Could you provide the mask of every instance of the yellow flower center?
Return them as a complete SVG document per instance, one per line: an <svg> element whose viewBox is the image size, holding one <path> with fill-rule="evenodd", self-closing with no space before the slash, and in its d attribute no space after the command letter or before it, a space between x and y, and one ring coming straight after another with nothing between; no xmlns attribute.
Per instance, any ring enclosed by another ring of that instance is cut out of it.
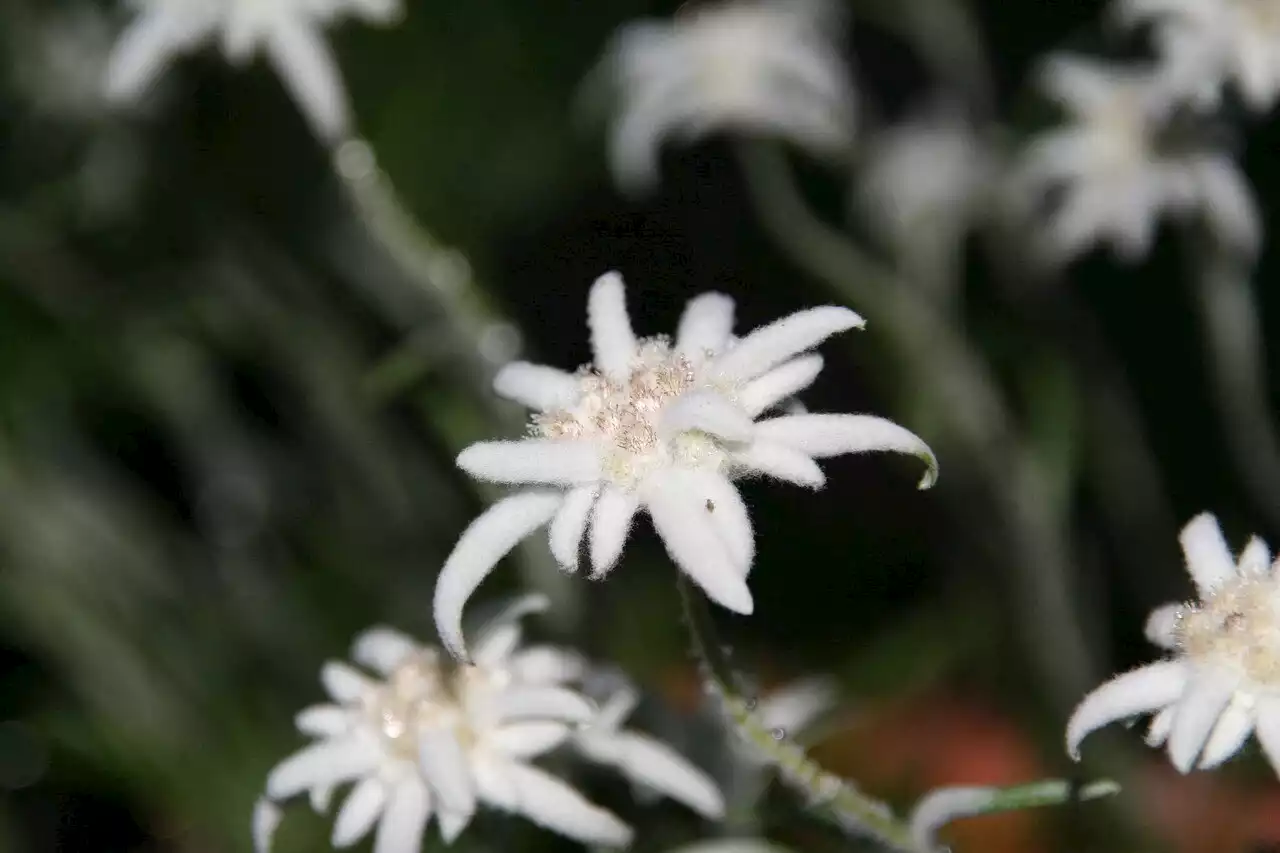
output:
<svg viewBox="0 0 1280 853"><path fill-rule="evenodd" d="M1226 582L1200 603L1185 606L1179 614L1177 636L1179 645L1190 658L1238 668L1248 679L1260 686L1280 688L1280 583L1268 574L1248 572Z"/></svg>

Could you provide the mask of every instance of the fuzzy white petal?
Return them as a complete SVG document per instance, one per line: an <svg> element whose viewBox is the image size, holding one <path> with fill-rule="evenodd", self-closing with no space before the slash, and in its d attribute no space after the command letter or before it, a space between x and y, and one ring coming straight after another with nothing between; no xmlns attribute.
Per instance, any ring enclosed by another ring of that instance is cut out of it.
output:
<svg viewBox="0 0 1280 853"><path fill-rule="evenodd" d="M1168 742L1170 761L1179 772L1186 773L1192 769L1215 726L1230 702L1238 683L1238 678L1230 673L1213 668L1198 672L1187 686L1177 706Z"/></svg>
<svg viewBox="0 0 1280 853"><path fill-rule="evenodd" d="M684 488L682 480L669 472L646 485L644 498L655 528L672 559L714 601L732 611L746 615L753 611L753 601L742 572L721 538L712 526L706 523L706 502Z"/></svg>
<svg viewBox="0 0 1280 853"><path fill-rule="evenodd" d="M421 846L422 839L431 811L431 799L427 787L415 776L408 776L397 783L391 793L379 823L373 853L417 853Z"/></svg>
<svg viewBox="0 0 1280 853"><path fill-rule="evenodd" d="M596 708L590 700L575 691L562 687L546 686L511 687L504 691L493 700L493 713L496 719L508 722L523 720L561 721L571 723L587 723L596 713Z"/></svg>
<svg viewBox="0 0 1280 853"><path fill-rule="evenodd" d="M105 91L108 98L117 101L134 101L154 84L175 52L181 47L175 40L175 33L181 25L178 14L159 8L141 13L122 33L110 56L105 72Z"/></svg>
<svg viewBox="0 0 1280 853"><path fill-rule="evenodd" d="M507 624L492 630L486 634L484 638L472 644L472 662L477 666L487 668L498 667L513 652L521 640L522 630L518 624Z"/></svg>
<svg viewBox="0 0 1280 853"><path fill-rule="evenodd" d="M1180 698L1187 684L1188 674L1186 664L1172 659L1150 664L1114 677L1086 696L1073 712L1067 726L1066 737L1067 752L1074 760L1079 760L1079 744L1087 734L1110 723L1167 706Z"/></svg>
<svg viewBox="0 0 1280 853"><path fill-rule="evenodd" d="M353 738L320 742L303 749L283 761L272 770L267 779L266 793L272 800L284 800L313 787L333 785L362 776L375 768L379 759L378 751L369 743Z"/></svg>
<svg viewBox="0 0 1280 853"><path fill-rule="evenodd" d="M599 491L598 485L592 484L573 489L566 496L562 506L555 516L549 528L549 547L558 564L566 571L573 572L578 568L580 546L594 505Z"/></svg>
<svg viewBox="0 0 1280 853"><path fill-rule="evenodd" d="M510 496L500 501L472 522L463 533L441 571L436 584L433 606L436 625L445 647L457 657L465 657L465 642L461 626L462 612L467 600L500 559L504 556L522 539L553 516L563 501L559 492L529 491Z"/></svg>
<svg viewBox="0 0 1280 853"><path fill-rule="evenodd" d="M831 335L865 325L865 321L850 309L834 306L825 306L798 312L755 330L740 340L722 356L717 357L710 366L712 372L728 379L743 381L757 377L779 364L816 346Z"/></svg>
<svg viewBox="0 0 1280 853"><path fill-rule="evenodd" d="M384 676L390 674L407 658L416 652L419 647L414 639L400 631L384 626L377 626L361 633L354 642L351 656L354 661Z"/></svg>
<svg viewBox="0 0 1280 853"><path fill-rule="evenodd" d="M440 834L442 839L446 845L451 845L461 833L470 823L472 813L461 813L444 810L439 813L438 819Z"/></svg>
<svg viewBox="0 0 1280 853"><path fill-rule="evenodd" d="M1219 240L1231 247L1253 253L1260 243L1262 236L1261 216L1249 185L1232 159L1222 156L1204 157L1197 165L1197 177L1206 220Z"/></svg>
<svg viewBox="0 0 1280 853"><path fill-rule="evenodd" d="M366 836L379 818L386 803L387 791L381 780L376 777L368 777L357 782L346 799L335 820L331 841L332 846L339 849L353 845Z"/></svg>
<svg viewBox="0 0 1280 853"><path fill-rule="evenodd" d="M620 557L628 537L634 517L639 508L639 499L635 494L607 484L602 491L595 505L591 523L590 540L590 553L593 578L603 577L611 570Z"/></svg>
<svg viewBox="0 0 1280 853"><path fill-rule="evenodd" d="M317 705L305 709L297 714L295 718L295 726L300 732L315 737L331 737L344 733L350 725L350 716L348 710L332 705Z"/></svg>
<svg viewBox="0 0 1280 853"><path fill-rule="evenodd" d="M582 842L613 847L625 846L631 842L632 831L612 814L592 804L563 782L537 768L512 762L501 767L506 801L494 804L524 816L536 824Z"/></svg>
<svg viewBox="0 0 1280 853"><path fill-rule="evenodd" d="M600 731L609 734L615 734L634 710L639 702L639 694L635 689L629 686L623 686L613 692L601 707L593 720L589 729L584 734Z"/></svg>
<svg viewBox="0 0 1280 853"><path fill-rule="evenodd" d="M533 721L505 725L493 733L489 740L489 745L509 757L523 760L535 758L556 748L567 740L570 734L570 727L558 722Z"/></svg>
<svg viewBox="0 0 1280 853"><path fill-rule="evenodd" d="M566 408L572 405L579 395L578 381L573 375L552 367L522 362L514 362L506 365L499 370L494 379L494 389L497 394L531 409L543 412Z"/></svg>
<svg viewBox="0 0 1280 853"><path fill-rule="evenodd" d="M1199 763L1200 769L1213 769L1220 765L1241 749L1254 728L1254 712L1246 703L1237 701L1229 704L1223 712L1208 739Z"/></svg>
<svg viewBox="0 0 1280 853"><path fill-rule="evenodd" d="M941 788L932 792L919 801L911 813L910 827L913 849L924 853L939 850L936 838L937 831L954 820L976 814L991 803L993 788L966 786Z"/></svg>
<svg viewBox="0 0 1280 853"><path fill-rule="evenodd" d="M419 729L418 736L419 747L418 766L425 780L438 799L441 810L468 815L474 812L476 803L476 793L468 763L468 756L452 727L423 726Z"/></svg>
<svg viewBox="0 0 1280 853"><path fill-rule="evenodd" d="M1236 575L1235 563L1216 518L1211 513L1201 513L1184 526L1178 538L1185 556L1187 570L1202 596L1212 593L1219 585Z"/></svg>
<svg viewBox="0 0 1280 853"><path fill-rule="evenodd" d="M811 457L800 451L779 443L757 439L751 445L734 453L733 458L735 463L750 472L763 474L780 480L820 490L825 484L825 476L818 465Z"/></svg>
<svg viewBox="0 0 1280 853"><path fill-rule="evenodd" d="M571 440L526 439L514 441L496 441L478 442L467 447L457 457L456 464L470 476L491 482L506 483L541 483L563 485L574 485L596 481L600 475L599 451L592 442Z"/></svg>
<svg viewBox="0 0 1280 853"><path fill-rule="evenodd" d="M1152 747L1160 747L1166 742L1172 727L1176 711L1176 706L1172 706L1163 709L1153 716L1144 739L1147 744Z"/></svg>
<svg viewBox="0 0 1280 853"><path fill-rule="evenodd" d="M346 93L336 61L323 36L313 24L295 20L275 25L267 35L265 41L266 54L281 77L282 81L300 107L317 134L326 141L337 142L349 132L350 112Z"/></svg>
<svg viewBox="0 0 1280 853"><path fill-rule="evenodd" d="M636 341L627 312L623 279L618 272L609 272L599 277L591 287L588 298L588 324L596 368L606 375L618 379L624 379L629 373L629 366L636 349Z"/></svg>
<svg viewBox="0 0 1280 853"><path fill-rule="evenodd" d="M729 552L730 556L739 568L743 577L749 574L755 555L754 535L748 511L739 491L728 479L721 475L710 471L690 470L669 473L673 488L678 488L689 494L702 509L702 517L711 524Z"/></svg>
<svg viewBox="0 0 1280 853"><path fill-rule="evenodd" d="M810 386L821 372L825 361L820 355L812 354L787 361L745 385L738 393L738 405L752 417L757 416L777 404Z"/></svg>
<svg viewBox="0 0 1280 853"><path fill-rule="evenodd" d="M269 800L263 798L255 802L252 818L252 836L255 853L269 853L275 833L283 817L281 809Z"/></svg>
<svg viewBox="0 0 1280 853"><path fill-rule="evenodd" d="M734 320L734 301L724 294L709 292L690 300L681 316L675 340L677 352L699 363L707 353L719 353L729 344Z"/></svg>
<svg viewBox="0 0 1280 853"><path fill-rule="evenodd" d="M344 704L355 702L363 697L376 686L374 681L354 668L340 661L329 661L324 664L321 673L321 682L329 696L337 703Z"/></svg>
<svg viewBox="0 0 1280 853"><path fill-rule="evenodd" d="M309 803L313 811L317 814L323 814L327 812L333 795L336 784L327 784L314 786L308 792L308 797Z"/></svg>
<svg viewBox="0 0 1280 853"><path fill-rule="evenodd" d="M485 667L499 667L514 652L522 637L521 621L525 616L545 612L550 606L550 599L543 593L529 593L515 597L473 632L477 638L474 648L475 664Z"/></svg>
<svg viewBox="0 0 1280 853"><path fill-rule="evenodd" d="M1257 701L1255 723L1259 742L1275 773L1280 774L1280 698L1270 697L1262 697Z"/></svg>
<svg viewBox="0 0 1280 853"><path fill-rule="evenodd" d="M1176 645L1176 634L1179 617L1184 605L1177 603L1171 603L1162 606L1153 611L1148 618L1145 627L1145 635L1149 642L1162 648L1172 650Z"/></svg>
<svg viewBox="0 0 1280 853"><path fill-rule="evenodd" d="M890 451L915 455L927 464L927 469L919 483L919 489L930 488L936 480L938 468L937 461L928 445L912 432L886 419L865 415L823 414L786 415L757 423L757 436L759 440L785 445L815 458L871 451Z"/></svg>
<svg viewBox="0 0 1280 853"><path fill-rule="evenodd" d="M790 683L766 696L757 709L757 715L766 729L779 729L791 736L795 736L808 726L818 717L835 707L838 696L838 687L829 677L810 677Z"/></svg>
<svg viewBox="0 0 1280 853"><path fill-rule="evenodd" d="M683 803L708 819L718 819L724 815L724 800L716 784L709 776L667 745L646 735L631 730L609 735L593 736L589 729L581 738L582 751L592 760L614 766L630 780Z"/></svg>
<svg viewBox="0 0 1280 853"><path fill-rule="evenodd" d="M585 664L581 657L575 653L548 646L535 646L516 653L510 661L509 669L515 679L532 684L555 684L574 680L581 677L585 670Z"/></svg>
<svg viewBox="0 0 1280 853"><path fill-rule="evenodd" d="M1248 573L1262 575L1268 572L1271 562L1271 558L1269 548L1265 541L1256 536L1251 538L1237 560L1237 569L1241 574Z"/></svg>
<svg viewBox="0 0 1280 853"><path fill-rule="evenodd" d="M661 434L668 438L684 431L698 430L731 442L746 442L751 439L754 427L752 420L743 410L716 391L704 389L686 393L669 405L663 412L659 428Z"/></svg>

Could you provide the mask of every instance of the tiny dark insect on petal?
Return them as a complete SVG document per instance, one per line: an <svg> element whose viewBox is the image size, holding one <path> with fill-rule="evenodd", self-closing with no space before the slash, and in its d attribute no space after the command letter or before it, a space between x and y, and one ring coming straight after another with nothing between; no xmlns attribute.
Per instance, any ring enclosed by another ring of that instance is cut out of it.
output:
<svg viewBox="0 0 1280 853"><path fill-rule="evenodd" d="M705 507L708 512L715 512L715 504L711 499L707 499L705 503Z"/></svg>

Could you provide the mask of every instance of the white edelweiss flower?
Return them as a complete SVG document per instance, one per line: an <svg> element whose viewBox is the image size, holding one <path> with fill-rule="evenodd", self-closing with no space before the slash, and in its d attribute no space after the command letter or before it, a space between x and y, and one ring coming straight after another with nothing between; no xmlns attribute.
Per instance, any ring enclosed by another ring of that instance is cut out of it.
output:
<svg viewBox="0 0 1280 853"><path fill-rule="evenodd" d="M1230 81L1236 84L1243 100L1250 109L1260 112L1270 110L1280 93L1280 2L1276 0L1118 0L1116 10L1121 19L1128 22L1149 21L1155 23L1157 39L1165 64L1164 74L1186 83L1190 93L1216 100L1224 84Z"/></svg>
<svg viewBox="0 0 1280 853"><path fill-rule="evenodd" d="M332 661L321 676L333 702L302 711L296 726L317 741L279 764L268 777L265 796L255 809L253 827L256 851L267 853L281 816L276 803L306 791L317 810L324 810L336 786L355 782L335 821L332 842L338 848L354 845L377 826L374 853L417 853L430 815L437 815L442 838L449 844L466 828L480 805L518 814L543 827L590 845L625 846L632 840L629 826L532 762L569 741L601 715L593 703L576 688L586 669L578 655L550 646L522 647L521 617L547 607L544 595L521 598L481 629L472 666L457 666L450 658L390 628L374 628L359 636L351 657L378 677ZM699 809L719 793L690 787L700 772L672 754L667 765L646 764L651 782ZM626 770L628 763L608 754L601 761Z"/></svg>
<svg viewBox="0 0 1280 853"><path fill-rule="evenodd" d="M110 99L124 103L138 100L154 84L172 58L215 36L220 38L223 51L231 62L243 63L261 48L320 137L335 142L347 134L350 123L348 100L337 63L320 30L349 12L370 22L385 23L396 19L401 11L399 0L132 0L136 17L119 38L105 73L105 91Z"/></svg>
<svg viewBox="0 0 1280 853"><path fill-rule="evenodd" d="M1057 260L1068 260L1096 242L1108 241L1128 261L1143 257L1151 246L1159 218L1165 213L1186 217L1199 214L1216 237L1231 246L1253 252L1260 239L1259 214L1249 186L1232 159L1225 154L1177 139L1178 121L1186 118L1178 91L1150 69L1113 66L1077 57L1059 56L1047 63L1043 80L1048 93L1061 103L1072 119L1066 126L1043 134L1031 142L1015 172L1012 187L1021 204L1031 209L1052 190L1060 189L1063 197L1046 222L1045 239L1049 253Z"/></svg>
<svg viewBox="0 0 1280 853"><path fill-rule="evenodd" d="M1089 694L1072 714L1066 733L1067 752L1077 760L1080 742L1087 734L1109 723L1142 714L1155 713L1146 741L1155 747L1166 744L1172 763L1181 772L1217 766L1238 751L1255 729L1264 752L1280 773L1280 583L1266 544L1255 536L1234 561L1215 518L1206 512L1190 521L1179 536L1189 573L1198 591L1199 603L1165 605L1152 612L1146 627L1147 639L1172 653L1168 658L1119 675Z"/></svg>
<svg viewBox="0 0 1280 853"><path fill-rule="evenodd" d="M456 463L477 479L530 486L496 503L465 530L438 577L434 600L435 620L445 646L461 657L466 653L460 618L466 601L497 563L518 542L549 522L550 550L565 571L576 571L580 541L587 537L594 578L605 576L618 561L636 514L646 510L674 562L716 602L737 613L750 614L754 605L745 581L754 559L754 539L747 509L731 479L760 474L819 489L825 480L815 458L877 449L916 454L929 464L920 488L930 487L936 477L936 459L921 438L889 421L868 415L798 414L755 420L812 383L822 368L822 357L807 352L833 334L863 325L861 318L846 308L830 306L800 311L732 341L733 303L727 296L711 292L693 299L685 310L674 344L664 338L636 339L630 326L621 276L609 272L591 287L587 310L595 363L575 374L521 362L509 364L495 377L496 392L535 410L528 439L479 442L463 450Z"/></svg>
<svg viewBox="0 0 1280 853"><path fill-rule="evenodd" d="M845 149L852 141L855 100L849 73L833 33L838 30L840 9L828 0L730 0L684 10L671 21L646 21L629 24L616 35L598 73L606 75L620 101L611 136L610 159L616 178L624 187L641 188L657 179L659 145L670 134L689 142L712 131L728 129L776 134L821 154Z"/></svg>

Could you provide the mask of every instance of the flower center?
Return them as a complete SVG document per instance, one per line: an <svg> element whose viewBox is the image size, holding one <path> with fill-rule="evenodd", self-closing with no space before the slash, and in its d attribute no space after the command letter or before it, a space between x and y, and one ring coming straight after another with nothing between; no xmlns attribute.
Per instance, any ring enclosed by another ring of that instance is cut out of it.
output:
<svg viewBox="0 0 1280 853"><path fill-rule="evenodd" d="M1179 615L1177 634L1179 644L1188 656L1238 668L1245 676L1260 686L1280 688L1280 583L1268 574L1249 572L1225 583L1200 603L1185 606Z"/></svg>
<svg viewBox="0 0 1280 853"><path fill-rule="evenodd" d="M713 438L699 432L684 432L664 439L660 432L661 417L668 404L697 385L695 365L682 354L674 353L667 339L659 337L641 341L631 364L631 372L625 380L614 380L589 367L579 372L579 398L571 408L534 415L529 432L539 438L599 441L604 454L602 469L611 480L627 489L633 486L654 469L666 463L692 467L719 466L725 457Z"/></svg>

